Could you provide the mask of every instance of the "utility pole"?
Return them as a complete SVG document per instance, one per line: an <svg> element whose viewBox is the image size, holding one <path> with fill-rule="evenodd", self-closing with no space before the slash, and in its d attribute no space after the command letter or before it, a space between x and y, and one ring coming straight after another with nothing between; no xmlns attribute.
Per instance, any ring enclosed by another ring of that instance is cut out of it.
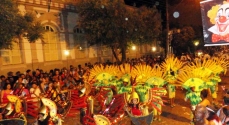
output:
<svg viewBox="0 0 229 125"><path fill-rule="evenodd" d="M168 6L168 0L166 0L166 52L165 50L166 54L166 56L167 58L170 53L169 51L170 49L170 44L169 31L169 19Z"/></svg>

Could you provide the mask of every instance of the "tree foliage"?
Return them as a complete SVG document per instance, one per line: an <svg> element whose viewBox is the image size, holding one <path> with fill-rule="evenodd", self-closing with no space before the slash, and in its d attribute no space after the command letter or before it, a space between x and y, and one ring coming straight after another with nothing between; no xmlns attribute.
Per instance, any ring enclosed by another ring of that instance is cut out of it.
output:
<svg viewBox="0 0 229 125"><path fill-rule="evenodd" d="M173 47L174 54L179 55L181 55L183 53L189 53L193 50L194 46L193 41L195 37L195 32L193 28L189 26L186 26L180 29L180 33L176 33L176 32L172 34L171 42L171 46Z"/></svg>
<svg viewBox="0 0 229 125"><path fill-rule="evenodd" d="M31 13L27 13L23 15L19 13L19 11L17 7L17 4L11 0L1 0L0 3L0 26L1 24L0 31L0 49L8 49L12 47L12 42L13 42L15 38L19 38L23 37L27 38L30 42L34 42L38 39L43 37L44 30L42 25L38 22L35 21L35 18L33 14Z"/></svg>
<svg viewBox="0 0 229 125"><path fill-rule="evenodd" d="M191 27L187 29L191 31L189 32L193 32L194 31L191 36L186 37L187 34L182 34L186 36L181 36L180 34L181 38L179 39L185 38L190 39L187 44L187 41L181 41L177 38L174 39L174 40L176 44L179 40L180 41L179 45L174 44L175 51L176 51L179 56L182 53L191 52L193 53L195 49L203 48L204 43L203 42L203 33L201 16L200 5L199 0L174 0L172 1L168 1L170 6L169 7L169 15L170 29L176 28L189 27ZM200 42L198 46L199 47L195 47L192 40L194 39L197 40ZM175 12L179 12L180 16L178 18L174 18L173 13ZM192 37L192 39L189 38ZM193 35L194 33L194 37Z"/></svg>
<svg viewBox="0 0 229 125"><path fill-rule="evenodd" d="M139 44L152 43L153 39L157 38L161 31L161 22L160 13L154 8L149 8L143 7L138 9L126 6L122 0L82 0L78 4L77 8L78 8L79 19L78 24L80 27L84 29L85 33L85 37L89 44L90 45L104 45L112 49L113 54L118 62L117 50L119 50L122 55L122 61L125 61L126 57L126 50L128 49L128 45L133 44Z"/></svg>

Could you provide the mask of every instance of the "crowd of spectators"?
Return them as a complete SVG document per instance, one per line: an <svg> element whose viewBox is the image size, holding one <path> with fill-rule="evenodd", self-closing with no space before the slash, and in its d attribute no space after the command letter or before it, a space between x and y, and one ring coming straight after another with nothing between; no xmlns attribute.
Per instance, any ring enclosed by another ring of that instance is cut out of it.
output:
<svg viewBox="0 0 229 125"><path fill-rule="evenodd" d="M92 67L93 69L93 65L99 65L97 64L108 65L119 65L122 63L116 62L112 62L109 60L105 61L107 62L100 63L102 62L97 62L93 64L89 63L85 63L85 65L83 66L79 65L75 68L72 64L69 68L60 68L52 69L49 71L44 71L41 69L37 69L33 71L29 69L24 72L25 73L18 71L14 74L11 70L6 76L1 74L0 79L0 84L1 96L1 100L0 100L3 104L7 102L6 96L9 94L13 94L22 97L30 96L31 97L48 96L51 98L52 94L48 94L52 90L59 91L63 89L71 89L77 86L78 86L79 83L83 83L82 77L86 72L87 74ZM164 59L162 56L154 57L151 55L146 55L148 56L143 56L139 58L127 59L125 63L128 63L132 65L137 65L135 64L143 63L149 65L153 67L156 64L160 64ZM183 61L187 61L187 60L191 61L191 60L190 56L182 55L180 59L184 58L183 59Z"/></svg>
<svg viewBox="0 0 229 125"><path fill-rule="evenodd" d="M24 73L18 71L14 74L11 70L6 76L1 74L0 79L0 93L1 91L0 102L1 104L8 103L7 95L13 94L18 96L21 98L31 98L44 97L49 98L55 102L60 105L65 105L66 96L61 92L68 89L79 89L84 83L83 77L89 74L90 69L95 65L120 65L123 63L112 62L108 59L105 63L97 62L93 64L89 63L85 63L84 66L79 65L75 67L71 64L69 68L57 68L49 70L48 72L41 69L37 69L33 71L29 69ZM129 63L133 66L137 64L141 64L143 63L154 67L154 65L162 63L165 59L161 56L156 57L149 55L138 58L130 59L128 57L125 63ZM220 120L224 119L225 121L229 121L229 115L228 100L223 107L218 111L217 115L219 116ZM188 55L183 54L179 59L186 62L191 62L197 59L201 61L201 59L209 58L209 56L203 57L205 56L194 58L187 54ZM207 95L203 94L205 98L205 103ZM228 97L224 99L229 99Z"/></svg>
<svg viewBox="0 0 229 125"><path fill-rule="evenodd" d="M43 96L57 100L53 95L58 95L58 94L61 90L68 89L72 89L76 87L80 84L83 84L83 78L82 78L84 74L89 72L89 70L94 67L92 66L100 64L105 65L120 65L121 63L116 62L112 62L108 60L107 61L103 63L97 62L96 63L92 65L90 62L85 64L84 66L79 65L75 68L72 64L69 68L58 68L52 69L48 72L41 69L37 69L33 71L29 69L24 72L18 71L15 73L11 72L13 71L8 72L6 76L1 74L0 79L0 85L1 95L0 102L3 103L7 103L7 95L12 94L19 96L20 98L35 97ZM135 65L144 62L144 63L152 66L157 63L163 62L163 58L160 57L154 58L150 55L149 55L138 58L130 59L128 58L125 63L130 63L131 65Z"/></svg>

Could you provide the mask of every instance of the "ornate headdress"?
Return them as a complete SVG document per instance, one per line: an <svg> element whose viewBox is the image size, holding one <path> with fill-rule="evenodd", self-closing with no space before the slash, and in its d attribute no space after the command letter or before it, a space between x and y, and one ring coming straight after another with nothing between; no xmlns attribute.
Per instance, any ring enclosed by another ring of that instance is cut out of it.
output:
<svg viewBox="0 0 229 125"><path fill-rule="evenodd" d="M89 80L95 79L98 83L99 84L102 86L106 86L110 84L108 83L113 80L117 75L118 71L118 67L116 66L111 65L111 66L96 65L93 69L91 69L90 73Z"/></svg>

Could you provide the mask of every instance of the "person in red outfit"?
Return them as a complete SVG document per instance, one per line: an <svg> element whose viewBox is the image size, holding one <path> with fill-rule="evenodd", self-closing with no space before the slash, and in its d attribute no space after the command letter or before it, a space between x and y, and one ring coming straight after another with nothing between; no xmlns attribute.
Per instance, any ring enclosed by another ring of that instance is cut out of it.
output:
<svg viewBox="0 0 229 125"><path fill-rule="evenodd" d="M7 95L11 95L12 94L12 90L11 85L9 82L8 85L7 83L5 89L1 91L1 104L6 104L10 101L7 99Z"/></svg>
<svg viewBox="0 0 229 125"><path fill-rule="evenodd" d="M142 114L142 113L139 106L139 97L137 93L135 92L133 92L131 97L130 98L130 106L131 110L130 111L132 115L137 116L141 116Z"/></svg>

